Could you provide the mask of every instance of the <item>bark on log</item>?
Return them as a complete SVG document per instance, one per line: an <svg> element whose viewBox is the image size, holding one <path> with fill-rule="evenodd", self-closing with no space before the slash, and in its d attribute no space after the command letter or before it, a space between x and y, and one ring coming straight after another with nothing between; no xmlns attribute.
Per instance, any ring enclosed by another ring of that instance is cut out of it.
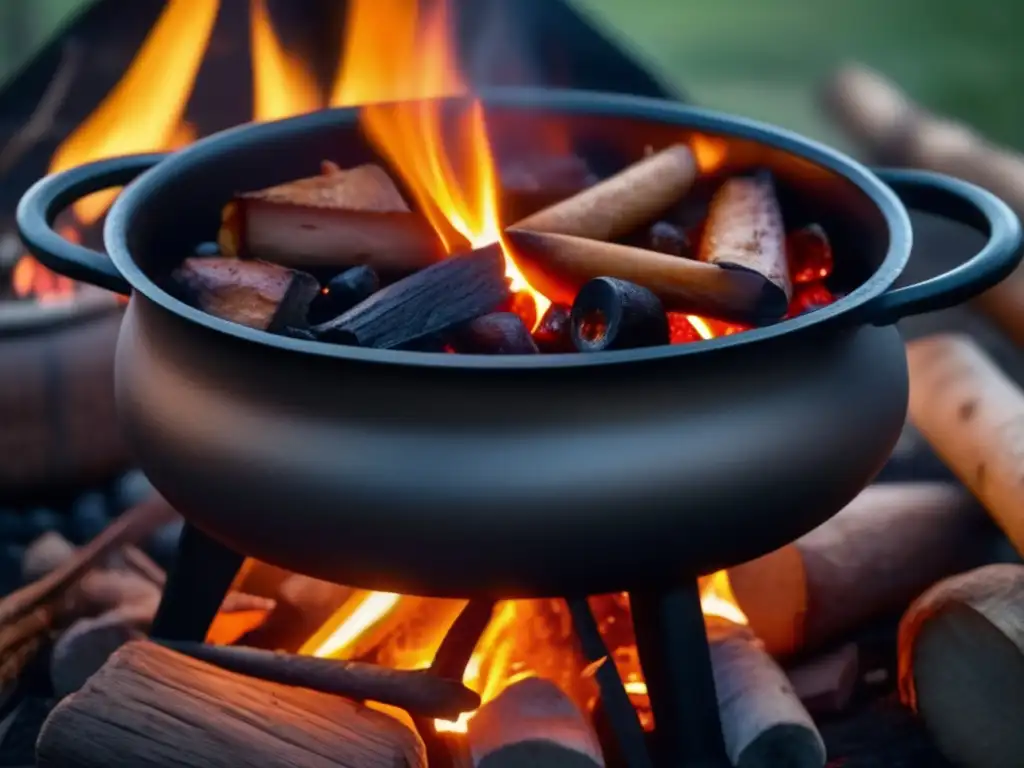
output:
<svg viewBox="0 0 1024 768"><path fill-rule="evenodd" d="M1024 155L995 146L965 125L936 116L912 101L893 84L877 73L861 66L853 65L841 69L827 82L823 92L824 101L839 124L873 161L891 165L922 168L962 178L992 191L1024 217ZM1024 346L1024 273L1019 269L1005 280L971 302L999 324L1018 345Z"/></svg>
<svg viewBox="0 0 1024 768"><path fill-rule="evenodd" d="M736 768L823 768L826 762L825 745L810 716L801 703L785 675L750 629L713 616L708 618L709 646L727 755Z"/></svg>
<svg viewBox="0 0 1024 768"><path fill-rule="evenodd" d="M940 457L970 489L1020 552L1024 553L1024 486L1021 481L1024 458L1024 394L969 337L959 335L939 335L908 343L910 382L909 416L913 423Z"/></svg>
<svg viewBox="0 0 1024 768"><path fill-rule="evenodd" d="M636 283L653 292L668 311L688 312L715 318L754 323L779 319L787 310L786 301L778 302L778 290L761 275L751 271L730 269L633 247L564 235L509 229L504 236L514 251L516 263L530 284L554 302L571 305L584 284L597 277L612 277Z"/></svg>
<svg viewBox="0 0 1024 768"><path fill-rule="evenodd" d="M473 767L478 768L593 768L605 765L599 740L591 725L573 702L551 681L530 677L511 684L495 698L480 708L469 722L467 737Z"/></svg>
<svg viewBox="0 0 1024 768"><path fill-rule="evenodd" d="M789 545L750 562L729 569L728 574L733 593L753 629L771 654L782 657L819 648L867 621L902 609L934 581L971 565L965 561L970 542L985 535L989 523L970 495L953 484L933 483L872 485L828 522Z"/></svg>
<svg viewBox="0 0 1024 768"><path fill-rule="evenodd" d="M224 209L218 242L225 256L261 259L290 267L339 269L364 264L382 272L410 272L427 266L444 257L443 244L424 216L411 211L392 180L380 166L369 165L343 170L326 163L323 174L240 196Z"/></svg>
<svg viewBox="0 0 1024 768"><path fill-rule="evenodd" d="M969 768L1000 768L1020 764L1024 750L1024 646L1024 565L991 565L944 580L923 594L906 612L899 630L899 674L901 699L919 713L943 753L955 764Z"/></svg>
<svg viewBox="0 0 1024 768"><path fill-rule="evenodd" d="M413 732L393 718L339 697L254 680L193 660L151 643L135 641L121 648L81 690L61 701L44 724L37 745L38 768L110 768L117 766L144 768L173 765L182 768L340 768L426 768L422 743Z"/></svg>
<svg viewBox="0 0 1024 768"><path fill-rule="evenodd" d="M698 167L692 152L684 145L674 145L649 156L618 173L552 206L521 220L514 226L518 229L567 235L596 240L610 241L628 235L645 224L652 222L663 212L681 200L691 188L698 175Z"/></svg>

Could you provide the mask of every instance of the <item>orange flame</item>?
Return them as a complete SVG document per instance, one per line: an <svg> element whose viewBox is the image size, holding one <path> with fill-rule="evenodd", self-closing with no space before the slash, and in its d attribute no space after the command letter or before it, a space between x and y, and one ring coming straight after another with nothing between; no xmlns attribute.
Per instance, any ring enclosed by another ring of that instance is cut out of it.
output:
<svg viewBox="0 0 1024 768"><path fill-rule="evenodd" d="M254 106L254 120L260 122L281 119L317 110L322 104L320 91L312 73L301 59L292 55L284 49L273 29L265 0L251 0L250 29L252 56Z"/></svg>
<svg viewBox="0 0 1024 768"><path fill-rule="evenodd" d="M219 9L219 0L170 0L144 42L126 74L98 107L60 146L52 158L50 172L62 171L91 161L128 154L163 150L173 145L175 139L180 136L179 127ZM78 201L73 208L81 223L93 223L105 212L116 195L116 190L108 190Z"/></svg>
<svg viewBox="0 0 1024 768"><path fill-rule="evenodd" d="M415 0L354 0L350 3L343 58L331 99L332 106L363 105L361 121L371 141L401 176L450 253L461 250L465 241L475 249L501 241L512 291L524 291L533 297L539 319L551 303L531 287L519 271L501 239L501 226L498 216L498 179L479 100L469 98L465 103L449 103L456 114L447 115L440 97L467 96L468 89L457 65L450 37L448 2L438 2L424 14ZM461 148L459 157L452 157L451 145Z"/></svg>

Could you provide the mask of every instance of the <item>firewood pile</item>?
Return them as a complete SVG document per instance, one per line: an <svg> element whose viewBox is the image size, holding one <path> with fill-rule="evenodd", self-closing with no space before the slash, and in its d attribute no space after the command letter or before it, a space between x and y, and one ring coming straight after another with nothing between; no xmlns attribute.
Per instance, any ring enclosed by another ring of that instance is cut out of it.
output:
<svg viewBox="0 0 1024 768"><path fill-rule="evenodd" d="M173 288L198 308L223 319L270 333L352 346L473 354L533 354L632 348L700 340L698 328L719 335L765 325L827 305L837 298L824 283L832 271L832 251L826 231L812 221L786 234L774 177L764 168L726 176L702 174L690 146L679 143L654 152L601 180L577 156L541 155L513 158L503 175L502 208L523 217L481 245L411 209L385 168L372 164L345 169L326 161L320 175L241 195L224 207L217 243L204 245L175 271Z"/></svg>

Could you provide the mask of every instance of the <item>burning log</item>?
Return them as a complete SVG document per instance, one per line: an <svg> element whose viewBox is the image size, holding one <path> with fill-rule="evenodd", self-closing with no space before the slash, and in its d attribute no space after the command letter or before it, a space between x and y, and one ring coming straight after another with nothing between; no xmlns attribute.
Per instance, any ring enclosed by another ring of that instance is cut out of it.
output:
<svg viewBox="0 0 1024 768"><path fill-rule="evenodd" d="M442 678L426 670L399 670L368 663L296 655L237 646L223 647L198 643L159 641L165 647L227 670L265 681L338 695L360 701L369 700L401 708L414 715L452 720L462 713L476 709L480 704L479 695L462 685L461 681Z"/></svg>
<svg viewBox="0 0 1024 768"><path fill-rule="evenodd" d="M934 483L872 485L828 522L793 543L760 558L729 569L728 576L735 599L771 655L782 656L819 648L872 618L902 609L928 586L965 566L967 544L986 534L987 522L970 495L952 484Z"/></svg>
<svg viewBox="0 0 1024 768"><path fill-rule="evenodd" d="M752 176L730 178L724 182L712 199L700 246L700 260L726 268L748 271L764 278L766 294L762 299L767 313L777 319L786 313L793 292L787 257L786 240L782 214L775 194L773 178L766 172L759 172Z"/></svg>
<svg viewBox="0 0 1024 768"><path fill-rule="evenodd" d="M174 273L174 278L187 292L189 301L204 311L226 320L261 330L276 332L293 327L301 328L307 325L309 307L320 291L319 283L310 275L266 262L218 258L187 258Z"/></svg>
<svg viewBox="0 0 1024 768"><path fill-rule="evenodd" d="M458 332L456 343L459 352L474 354L537 354L539 350L529 330L517 314L510 312L500 312L482 316L472 321Z"/></svg>
<svg viewBox="0 0 1024 768"><path fill-rule="evenodd" d="M124 763L127 755L137 768L160 768L171 764L183 768L233 768L240 765L384 768L426 768L422 744L414 732L394 718L340 697L255 680L203 663L148 642L132 642L119 649L105 666L78 691L62 701L45 721L37 743L37 765L43 768L103 768Z"/></svg>
<svg viewBox="0 0 1024 768"><path fill-rule="evenodd" d="M995 146L965 125L933 115L911 100L894 85L877 73L858 65L843 67L832 77L823 90L823 100L838 123L874 161L892 165L923 168L965 179L992 191L1004 200L1020 214L1024 216L1024 156ZM1018 345L1024 345L1024 273L1018 271L972 302L1004 329Z"/></svg>
<svg viewBox="0 0 1024 768"><path fill-rule="evenodd" d="M939 335L908 343L910 382L909 416L912 422L940 457L972 491L1020 552L1024 552L1024 488L1021 484L1020 462L1024 459L1024 394L969 337L958 335Z"/></svg>
<svg viewBox="0 0 1024 768"><path fill-rule="evenodd" d="M659 300L651 291L632 283L614 278L602 277L589 281L580 289L573 306L571 316L571 334L576 349L581 352L634 348L667 344L669 340L669 330L667 316Z"/></svg>
<svg viewBox="0 0 1024 768"><path fill-rule="evenodd" d="M941 581L922 595L907 611L899 628L899 688L902 701L920 714L940 749L954 764L971 768L998 768L1018 764L1024 751L1024 733L1019 726L1024 718L1024 567L1017 565L991 565Z"/></svg>
<svg viewBox="0 0 1024 768"><path fill-rule="evenodd" d="M584 159L575 154L536 154L518 156L512 161L503 165L500 172L503 221L516 221L555 204L596 184L598 179Z"/></svg>
<svg viewBox="0 0 1024 768"><path fill-rule="evenodd" d="M380 288L379 276L368 266L362 265L347 270L331 279L310 306L310 322L315 323L325 322L345 312L368 298Z"/></svg>
<svg viewBox="0 0 1024 768"><path fill-rule="evenodd" d="M339 268L364 264L380 272L409 272L428 266L444 256L443 245L425 217L411 211L387 172L380 166L369 164L343 171L332 164L326 164L322 174L239 196L224 209L218 241L224 256L260 259L286 266L306 268Z"/></svg>
<svg viewBox="0 0 1024 768"><path fill-rule="evenodd" d="M650 250L672 256L693 258L692 245L686 232L682 227L667 221L658 221L649 227L646 233L646 247Z"/></svg>
<svg viewBox="0 0 1024 768"><path fill-rule="evenodd" d="M538 347L542 352L551 353L562 353L574 351L571 328L571 309L564 305L552 304L548 309L533 334L534 339Z"/></svg>
<svg viewBox="0 0 1024 768"><path fill-rule="evenodd" d="M607 276L631 281L653 292L668 311L676 311L753 323L774 321L780 318L787 308L785 302L778 302L779 290L759 274L747 270L724 268L712 264L670 256L629 246L556 234L509 230L505 236L514 251L517 265L531 285L556 303L572 304L583 285L591 279Z"/></svg>
<svg viewBox="0 0 1024 768"><path fill-rule="evenodd" d="M360 345L381 348L395 348L445 331L493 311L509 296L508 281L505 276L505 260L500 246L496 244L464 255L451 257L389 285L335 319L314 327L313 331L323 340L337 340L338 334L355 337Z"/></svg>
<svg viewBox="0 0 1024 768"><path fill-rule="evenodd" d="M710 652L726 751L732 764L744 768L776 768L781 765L796 768L823 768L826 762L825 745L809 714L800 702L786 677L751 630L712 616L708 618Z"/></svg>
<svg viewBox="0 0 1024 768"><path fill-rule="evenodd" d="M467 736L473 767L481 768L562 768L569 766L584 768L606 765L597 735L588 721L568 696L552 682L538 678L530 677L511 684L495 698L479 709L469 723Z"/></svg>
<svg viewBox="0 0 1024 768"><path fill-rule="evenodd" d="M698 168L691 150L686 145L674 145L647 157L616 174L572 196L521 220L515 225L516 229L575 236L595 240L610 241L627 235L653 220L681 199L691 188L698 175Z"/></svg>

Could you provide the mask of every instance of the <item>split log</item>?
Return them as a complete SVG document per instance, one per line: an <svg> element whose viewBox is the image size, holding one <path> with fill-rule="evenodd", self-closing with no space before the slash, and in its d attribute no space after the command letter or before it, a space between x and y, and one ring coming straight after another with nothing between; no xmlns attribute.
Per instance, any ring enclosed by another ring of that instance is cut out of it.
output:
<svg viewBox="0 0 1024 768"><path fill-rule="evenodd" d="M313 331L324 341L355 339L362 347L395 348L445 331L493 311L509 297L509 285L505 273L505 261L501 246L496 244L466 254L451 257L389 285L335 319L314 327Z"/></svg>
<svg viewBox="0 0 1024 768"><path fill-rule="evenodd" d="M408 727L379 712L335 696L253 680L200 662L147 642L132 642L118 650L106 665L79 691L61 701L44 723L37 745L37 765L41 768L103 768L130 763L135 768L155 768L172 765L182 768L292 768L299 765L311 768L426 768L422 742Z"/></svg>
<svg viewBox="0 0 1024 768"><path fill-rule="evenodd" d="M218 241L224 256L260 259L289 267L335 269L363 264L382 272L409 272L428 266L444 256L443 244L424 216L412 212L387 172L379 166L370 164L344 170L326 163L322 174L239 196L224 209Z"/></svg>
<svg viewBox="0 0 1024 768"><path fill-rule="evenodd" d="M606 765L597 735L588 721L571 699L552 682L538 678L530 677L511 684L495 698L480 708L469 722L467 736L472 763L475 768L591 768Z"/></svg>
<svg viewBox="0 0 1024 768"><path fill-rule="evenodd" d="M830 520L798 540L756 560L728 569L729 581L737 603L771 654L782 657L819 648L868 621L900 610L936 580L963 569L971 541L985 537L989 524L971 496L953 484L933 483L872 485Z"/></svg>
<svg viewBox="0 0 1024 768"><path fill-rule="evenodd" d="M531 335L529 330L517 314L510 312L499 312L485 315L475 319L457 332L455 339L455 345L460 353L505 355L516 354L537 354L539 350Z"/></svg>
<svg viewBox="0 0 1024 768"><path fill-rule="evenodd" d="M732 764L740 768L823 768L826 762L825 745L809 714L800 702L785 675L750 629L710 615L708 622L710 653L726 750Z"/></svg>
<svg viewBox="0 0 1024 768"><path fill-rule="evenodd" d="M514 228L536 232L554 233L596 240L608 241L623 237L654 220L662 213L681 200L691 188L698 175L697 163L690 149L684 145L674 145L649 156L618 173L570 197L519 221Z"/></svg>
<svg viewBox="0 0 1024 768"><path fill-rule="evenodd" d="M991 565L947 579L931 588L908 609L901 623L899 633L899 686L901 699L921 716L939 748L954 764L968 768L999 768L1020 764L1024 749L1024 731L1019 727L1024 718L1024 565Z"/></svg>
<svg viewBox="0 0 1024 768"><path fill-rule="evenodd" d="M599 180L582 157L570 154L558 155L535 153L527 155L518 155L512 160L501 165L499 174L501 186L500 197L503 221L517 221L553 205L594 185Z"/></svg>
<svg viewBox="0 0 1024 768"><path fill-rule="evenodd" d="M571 333L576 350L581 352L634 348L669 344L668 320L664 309L657 297L644 287L617 278L601 277L588 282L579 291L571 312Z"/></svg>
<svg viewBox="0 0 1024 768"><path fill-rule="evenodd" d="M836 650L811 659L785 671L794 691L806 709L813 715L838 713L844 710L852 698L857 685L860 663L858 646L853 643L847 643Z"/></svg>
<svg viewBox="0 0 1024 768"><path fill-rule="evenodd" d="M852 65L840 69L825 85L822 98L835 119L872 161L902 167L917 167L962 178L990 190L1024 216L1024 155L994 145L965 125L934 115L912 101L892 83L877 73L862 66ZM1018 270L1001 283L973 300L974 304L1005 330L1018 345L1024 346L1024 272Z"/></svg>
<svg viewBox="0 0 1024 768"><path fill-rule="evenodd" d="M668 311L684 312L749 323L777 321L786 311L787 303L778 301L779 290L761 275L747 270L726 269L716 265L667 255L629 246L557 234L539 233L516 229L507 231L505 237L514 252L516 263L530 284L554 302L571 305L584 284L597 277L612 277L636 283L653 292Z"/></svg>
<svg viewBox="0 0 1024 768"><path fill-rule="evenodd" d="M221 668L261 680L343 696L360 701L369 700L401 708L416 716L450 719L480 706L479 695L465 687L460 681L442 678L426 670L400 670L367 663L289 654L239 646L221 647L198 643L159 641L163 646Z"/></svg>
<svg viewBox="0 0 1024 768"><path fill-rule="evenodd" d="M767 305L778 309L775 319L786 313L793 292L787 256L786 237L782 216L771 175L762 171L750 176L741 176L727 179L718 190L712 199L700 246L700 260L726 268L748 271L764 278L766 291L770 294L774 288L774 296L763 298Z"/></svg>
<svg viewBox="0 0 1024 768"><path fill-rule="evenodd" d="M280 333L289 328L302 328L307 325L309 307L320 291L319 283L311 275L263 261L243 261L227 258L187 258L172 275L186 293L186 300L208 313L223 319L260 330Z"/></svg>
<svg viewBox="0 0 1024 768"><path fill-rule="evenodd" d="M1021 463L1024 459L1024 394L968 336L943 334L911 342L907 346L910 381L909 418L939 456L970 489L1020 552L1024 553L1024 487L1021 483Z"/></svg>

